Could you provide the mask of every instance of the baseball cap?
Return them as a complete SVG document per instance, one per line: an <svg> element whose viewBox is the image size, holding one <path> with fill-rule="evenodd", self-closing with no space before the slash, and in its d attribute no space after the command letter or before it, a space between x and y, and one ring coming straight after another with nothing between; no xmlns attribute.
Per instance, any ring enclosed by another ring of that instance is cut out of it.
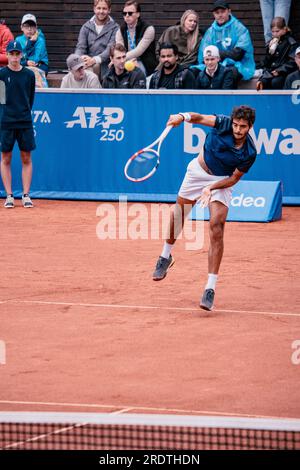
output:
<svg viewBox="0 0 300 470"><path fill-rule="evenodd" d="M212 45L205 47L203 54L204 58L207 57L215 57L219 58L220 57L219 50L216 46Z"/></svg>
<svg viewBox="0 0 300 470"><path fill-rule="evenodd" d="M36 25L37 25L37 21L35 16L32 14L25 14L22 19L21 24L22 25L27 22L32 22Z"/></svg>
<svg viewBox="0 0 300 470"><path fill-rule="evenodd" d="M6 52L10 52L17 51L21 53L23 52L21 44L17 41L15 40L13 40L9 42L6 49Z"/></svg>
<svg viewBox="0 0 300 470"><path fill-rule="evenodd" d="M230 6L228 2L222 0L218 0L214 3L212 11L214 11L219 8L224 9L230 9Z"/></svg>
<svg viewBox="0 0 300 470"><path fill-rule="evenodd" d="M84 67L84 63L80 56L76 54L71 54L67 57L66 62L69 70L77 70L82 67Z"/></svg>
<svg viewBox="0 0 300 470"><path fill-rule="evenodd" d="M300 53L300 46L296 49L295 54L296 55Z"/></svg>

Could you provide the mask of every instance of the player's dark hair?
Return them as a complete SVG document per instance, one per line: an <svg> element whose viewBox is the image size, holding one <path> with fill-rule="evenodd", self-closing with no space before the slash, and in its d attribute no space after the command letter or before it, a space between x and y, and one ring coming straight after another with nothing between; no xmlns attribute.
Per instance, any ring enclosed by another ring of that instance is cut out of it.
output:
<svg viewBox="0 0 300 470"><path fill-rule="evenodd" d="M159 49L159 53L164 49L172 49L174 53L174 55L178 55L178 48L176 44L169 43L165 42L164 42L160 44Z"/></svg>
<svg viewBox="0 0 300 470"><path fill-rule="evenodd" d="M245 105L241 105L233 108L231 116L231 119L243 119L247 121L250 127L252 127L255 121L255 109L250 107L250 106Z"/></svg>

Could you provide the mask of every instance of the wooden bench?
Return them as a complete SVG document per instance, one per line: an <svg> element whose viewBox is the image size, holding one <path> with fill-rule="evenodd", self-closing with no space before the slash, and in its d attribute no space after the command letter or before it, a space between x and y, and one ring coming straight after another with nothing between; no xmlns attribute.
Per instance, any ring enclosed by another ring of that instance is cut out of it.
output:
<svg viewBox="0 0 300 470"><path fill-rule="evenodd" d="M253 78L249 80L241 80L238 86L238 89L241 90L248 90L252 89L256 90L256 84L258 79L257 78Z"/></svg>
<svg viewBox="0 0 300 470"><path fill-rule="evenodd" d="M48 84L50 88L60 88L61 82L66 73L59 72L55 73L50 72L49 74L48 72L47 78Z"/></svg>

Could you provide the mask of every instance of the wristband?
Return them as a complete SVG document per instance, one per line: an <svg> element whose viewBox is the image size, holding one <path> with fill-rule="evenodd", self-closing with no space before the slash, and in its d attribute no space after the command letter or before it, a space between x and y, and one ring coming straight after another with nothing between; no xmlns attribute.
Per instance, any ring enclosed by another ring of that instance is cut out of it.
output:
<svg viewBox="0 0 300 470"><path fill-rule="evenodd" d="M191 115L188 113L177 113L183 117L183 121L185 121L190 122L191 120Z"/></svg>

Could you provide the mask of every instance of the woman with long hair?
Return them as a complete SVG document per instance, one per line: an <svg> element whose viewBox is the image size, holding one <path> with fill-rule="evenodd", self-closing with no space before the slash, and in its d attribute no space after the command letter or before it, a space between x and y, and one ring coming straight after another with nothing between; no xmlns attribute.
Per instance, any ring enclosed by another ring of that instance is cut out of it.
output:
<svg viewBox="0 0 300 470"><path fill-rule="evenodd" d="M157 45L157 54L159 50L160 44L167 42L176 45L178 49L178 55L179 59L178 62L180 65L189 66L197 63L198 50L200 42L202 38L202 33L199 28L199 16L197 12L191 9L187 9L183 14L178 25L168 27L162 34Z"/></svg>
<svg viewBox="0 0 300 470"><path fill-rule="evenodd" d="M262 74L259 78L257 84L257 90L268 89L282 89L284 85L287 75L296 70L296 64L294 60L295 51L297 47L297 41L291 36L291 31L287 25L283 17L274 17L271 23L272 38L267 45L266 54L263 63L263 69Z"/></svg>

